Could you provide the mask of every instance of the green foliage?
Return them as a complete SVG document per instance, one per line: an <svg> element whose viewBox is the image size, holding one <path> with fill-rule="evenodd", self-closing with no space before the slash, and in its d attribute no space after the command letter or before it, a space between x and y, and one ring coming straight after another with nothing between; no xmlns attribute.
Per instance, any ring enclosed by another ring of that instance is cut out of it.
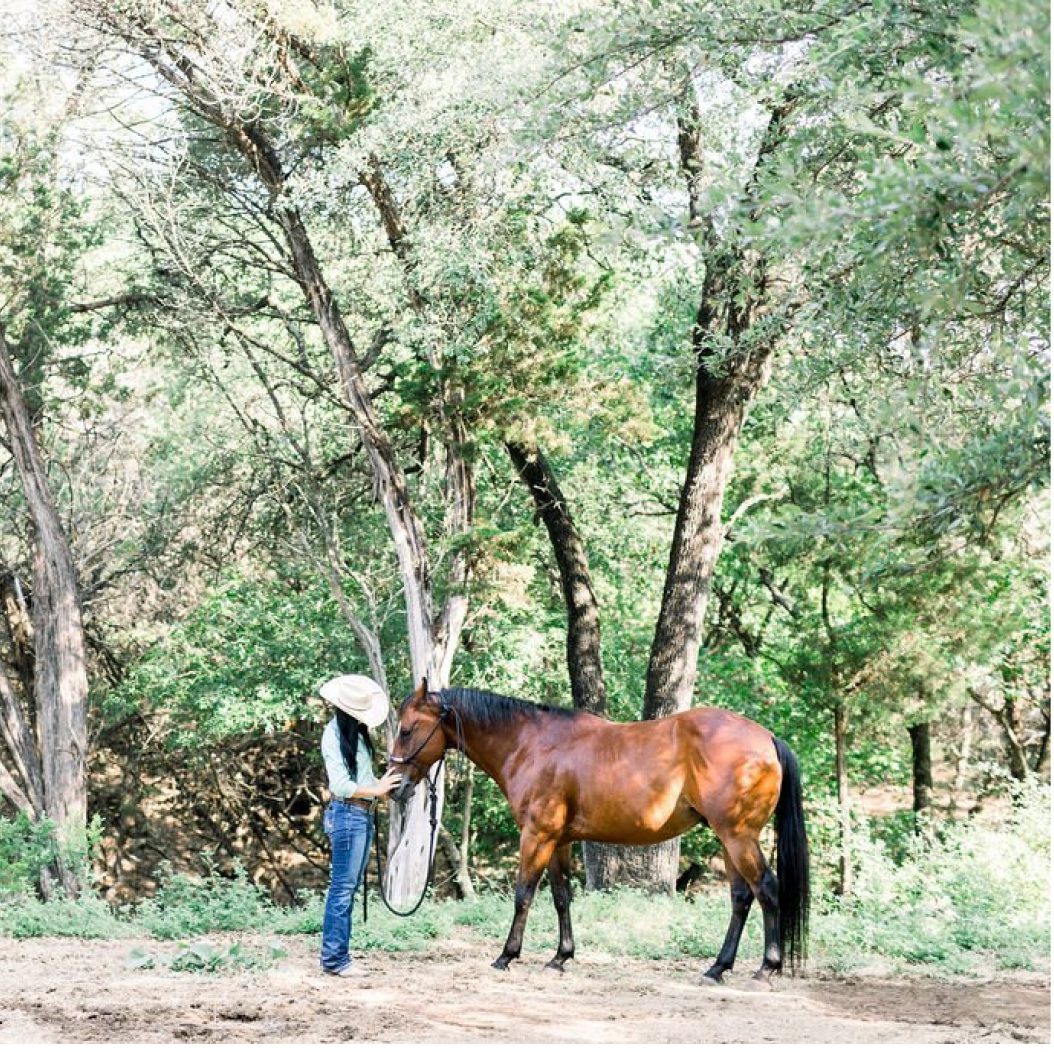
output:
<svg viewBox="0 0 1054 1052"><path fill-rule="evenodd" d="M200 756L200 748L242 734L264 734L312 713L308 700L322 681L347 669L359 647L331 595L318 579L267 575L234 576L213 589L172 633L144 654L106 704L112 717L131 710L160 714L165 722L170 746L187 750L188 757Z"/></svg>
<svg viewBox="0 0 1054 1052"><path fill-rule="evenodd" d="M50 867L60 858L69 870L77 875L84 886L91 884L91 867L102 832L101 816L94 815L80 836L67 836L62 844L58 842L54 823L47 819L35 821L20 812L13 818L0 817L0 903L6 898L20 899L34 896Z"/></svg>
<svg viewBox="0 0 1054 1052"><path fill-rule="evenodd" d="M32 893L41 874L56 858L56 846L53 823L47 821L35 822L23 813L19 813L13 818L0 817L0 900Z"/></svg>
<svg viewBox="0 0 1054 1052"><path fill-rule="evenodd" d="M166 969L177 972L225 973L243 971L262 971L274 966L278 961L288 956L288 952L280 942L273 939L262 951L244 946L239 941L222 946L207 940L199 940L191 943L180 942L175 952L165 954L135 946L128 953L128 965L135 969Z"/></svg>
<svg viewBox="0 0 1054 1052"><path fill-rule="evenodd" d="M266 929L275 915L274 908L258 887L249 880L242 868L236 867L233 877L223 876L207 858L208 871L203 878L175 872L169 864L162 864L158 890L154 896L140 904L135 913L136 922L157 938L174 939L210 932Z"/></svg>
<svg viewBox="0 0 1054 1052"><path fill-rule="evenodd" d="M0 935L17 938L54 937L69 937L89 939L103 939L127 937L138 933L140 929L93 892L88 891L73 900L58 894L45 902L32 893L0 901Z"/></svg>
<svg viewBox="0 0 1054 1052"><path fill-rule="evenodd" d="M916 963L938 963L952 971L969 970L972 962L993 957L1002 967L1035 966L1049 950L1049 788L1034 787L998 830L977 820L908 837L903 862L898 865L883 844L860 839L854 845L859 861L853 897L843 904L826 895L819 900L823 919L816 925L817 953L834 968L854 967L872 955Z"/></svg>
<svg viewBox="0 0 1054 1052"><path fill-rule="evenodd" d="M894 971L916 968L939 974L984 974L989 967L1044 969L1048 958L1050 934L1048 870L1050 854L1050 788L1034 784L1018 790L998 824L980 818L897 835L892 845L868 836L866 825L857 824L853 848L857 860L853 896L841 899L827 890L823 864L830 847L823 819L810 825L812 855L817 865L809 968L838 974L866 966ZM134 948L129 957L133 967L205 971L267 968L284 954L281 943L272 941L264 948L186 939L206 932L235 931L274 935L319 935L324 902L317 895L292 908L271 906L243 874L191 878L168 871L156 896L133 910L114 910L95 896L44 903L27 896L0 903L0 934L22 938L55 935L95 938L129 937L144 933L179 942L174 951ZM728 893L724 885L711 887L696 898L650 896L628 890L576 895L572 909L580 954L598 953L647 959L710 958L718 951L728 922ZM409 919L392 915L372 896L368 924L354 916L352 949L390 953L424 950L431 943L468 932L474 940L501 942L511 920L511 892L485 892L472 902L430 899ZM533 907L525 941L526 952L545 954L552 948L556 930L556 912L544 887ZM760 911L754 910L744 933L741 955L751 961L761 943Z"/></svg>
<svg viewBox="0 0 1054 1052"><path fill-rule="evenodd" d="M112 6L115 19L146 17L149 39L185 41L187 62L199 56L227 114L246 113L290 174L277 199L195 108L150 101L115 127L106 116L122 109L94 80L76 89L105 132L94 136L41 103L57 82L9 75L0 127L0 298L20 371L44 430L98 638L91 679L101 748L112 730L145 724L165 773L213 759L311 713L308 697L326 676L366 665L332 584L379 642L396 695L408 678L404 599L360 432L349 424L347 394L291 271L278 219L289 206L303 220L428 538L436 612L447 597L446 568L462 552L473 560L469 622L453 680L540 700L566 700L565 611L549 544L502 448L509 436L539 441L554 465L588 549L600 608L610 714L637 718L692 422L693 336L702 280L725 251L766 264L729 287L723 310L745 310L740 350L774 346L772 379L747 419L726 501L727 538L710 593L696 700L748 714L790 742L801 760L821 884L837 854L832 711L848 712L848 765L853 786L908 784L910 722L929 718L945 746L972 694L1019 716L1028 764L1037 765L1049 709L1049 610L1047 605L1049 18L1032 0L781 4L675 0L558 5L545 0L467 0L439 9L406 3L313 9L299 4L191 3ZM854 815L858 899L818 914L834 962L875 953L948 965L975 951L1013 956L996 928L1008 903L990 888L993 845L974 825L921 841L903 813L871 827ZM275 912L245 879L168 873L137 921L167 939L247 926L316 934L321 903ZM646 910L630 896L582 900L583 918L602 943L611 917L633 954L706 953L720 936L719 904L700 930L678 905ZM96 923L95 904L37 907L28 895L51 850L47 831L0 820L0 888L28 932ZM508 879L517 829L492 782L475 774L474 857L499 888ZM449 529L443 431L454 417L477 485L471 529ZM30 547L9 465L0 463L0 567L27 567ZM378 919L355 938L391 950L443 933L448 906L402 924ZM363 188L366 173L384 172L404 230L397 248ZM678 138L685 115L698 120L703 150L692 217ZM501 900L482 900L459 919L499 938L507 922ZM984 716L976 752L1007 766L995 718ZM755 169L755 154L769 116L779 108L784 136ZM697 830L683 844L695 859L715 852L713 836ZM84 27L57 20L62 49L79 46ZM945 899L931 857L959 876ZM715 369L734 348L726 332L714 344ZM640 929L634 913L655 919L657 938Z"/></svg>

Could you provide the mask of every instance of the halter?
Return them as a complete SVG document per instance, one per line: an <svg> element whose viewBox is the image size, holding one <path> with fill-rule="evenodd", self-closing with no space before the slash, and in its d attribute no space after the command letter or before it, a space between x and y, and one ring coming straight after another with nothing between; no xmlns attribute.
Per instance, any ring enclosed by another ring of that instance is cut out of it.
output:
<svg viewBox="0 0 1054 1052"><path fill-rule="evenodd" d="M424 773L424 769L416 762L416 758L425 748L442 724L442 720L446 710L441 705L439 717L422 743L408 756L402 757L390 753L387 758L389 764L398 765L408 764L418 771Z"/></svg>
<svg viewBox="0 0 1054 1052"><path fill-rule="evenodd" d="M422 777L427 777L425 769L416 762L416 758L428 744L442 725L445 717L449 714L453 713L456 723L455 742L453 746L457 751L464 753L464 736L460 713L447 701L440 696L439 709L439 715L431 730L418 747L413 750L408 756L402 757L389 753L387 757L388 764L399 765L408 764L420 773Z"/></svg>

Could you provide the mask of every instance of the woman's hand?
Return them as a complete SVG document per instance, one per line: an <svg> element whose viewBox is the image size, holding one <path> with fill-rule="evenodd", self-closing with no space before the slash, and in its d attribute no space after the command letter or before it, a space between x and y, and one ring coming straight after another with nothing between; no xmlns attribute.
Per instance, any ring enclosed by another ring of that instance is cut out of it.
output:
<svg viewBox="0 0 1054 1052"><path fill-rule="evenodd" d="M386 796L400 784L403 775L389 769L382 775L378 782L371 786L360 788L360 794L372 798L382 798Z"/></svg>

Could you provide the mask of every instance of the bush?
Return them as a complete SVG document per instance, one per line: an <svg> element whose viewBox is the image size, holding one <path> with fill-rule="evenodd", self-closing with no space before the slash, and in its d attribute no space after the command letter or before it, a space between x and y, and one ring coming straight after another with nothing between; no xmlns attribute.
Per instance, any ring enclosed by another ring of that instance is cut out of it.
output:
<svg viewBox="0 0 1054 1052"><path fill-rule="evenodd" d="M969 967L969 954L991 954L1004 967L1038 966L1048 955L1050 938L1048 870L1050 857L1049 788L1035 785L1021 795L1004 825L996 830L978 818L910 834L891 847L859 836L853 845L856 876L852 896L844 901L822 891L814 902L816 954L839 967L854 966L874 956L918 964L941 964L945 970L960 971Z"/></svg>
<svg viewBox="0 0 1054 1052"><path fill-rule="evenodd" d="M18 898L33 892L41 872L55 861L57 854L53 823L49 821L34 822L21 812L14 819L0 817L0 899L10 897Z"/></svg>
<svg viewBox="0 0 1054 1052"><path fill-rule="evenodd" d="M44 901L33 895L25 895L0 902L0 935L18 938L42 937L46 936L86 938L116 938L134 934L137 929L94 893L88 891L74 900L60 896Z"/></svg>
<svg viewBox="0 0 1054 1052"><path fill-rule="evenodd" d="M269 930L278 911L259 888L250 881L243 868L237 866L233 877L225 877L217 871L211 859L206 858L207 874L201 877L177 873L167 863L161 866L159 887L155 896L140 904L135 914L136 921L151 934L161 939L175 939L217 931Z"/></svg>
<svg viewBox="0 0 1054 1052"><path fill-rule="evenodd" d="M811 968L841 974L862 967L919 968L940 973L989 972L995 967L1044 969L1048 963L1050 934L1048 870L1050 855L1049 788L1035 785L1019 790L1005 820L997 829L979 818L875 840L864 822L854 826L855 882L852 897L838 898L826 888L824 852L833 850L825 823L812 845L816 871L812 918ZM94 894L42 902L24 888L49 843L42 831L8 821L0 833L7 893L0 897L0 934L22 938L43 935L114 937L146 932L164 939L180 940L219 930L317 936L321 929L324 901L317 892L287 910L275 907L239 868L233 876L222 876L210 861L204 877L186 876L165 867L157 894L134 909L114 911ZM587 952L646 958L712 958L718 951L729 920L729 894L723 885L689 901L681 897L655 897L629 890L577 895L572 909L577 942ZM486 892L472 902L427 900L409 919L394 916L372 895L368 925L361 922L361 898L356 899L352 948L396 952L420 949L462 927L499 948L512 920L513 894ZM525 948L529 953L549 953L556 947L557 918L547 887L538 892L526 933ZM167 967L255 967L242 953L223 950L217 958L178 954L204 944L197 941L155 961ZM740 947L741 971L754 966L761 958L761 913L753 908Z"/></svg>

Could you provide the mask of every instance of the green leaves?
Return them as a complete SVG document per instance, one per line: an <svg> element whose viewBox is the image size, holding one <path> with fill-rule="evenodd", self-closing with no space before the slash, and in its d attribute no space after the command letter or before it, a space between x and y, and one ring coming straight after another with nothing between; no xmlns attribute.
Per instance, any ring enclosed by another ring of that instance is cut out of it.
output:
<svg viewBox="0 0 1054 1052"><path fill-rule="evenodd" d="M202 603L176 628L144 654L105 704L112 714L136 709L160 720L170 747L185 750L191 761L200 750L242 735L265 736L297 720L314 715L310 700L318 684L360 661L358 645L334 600L317 579L279 578L268 573L249 577L233 576L205 597Z"/></svg>

